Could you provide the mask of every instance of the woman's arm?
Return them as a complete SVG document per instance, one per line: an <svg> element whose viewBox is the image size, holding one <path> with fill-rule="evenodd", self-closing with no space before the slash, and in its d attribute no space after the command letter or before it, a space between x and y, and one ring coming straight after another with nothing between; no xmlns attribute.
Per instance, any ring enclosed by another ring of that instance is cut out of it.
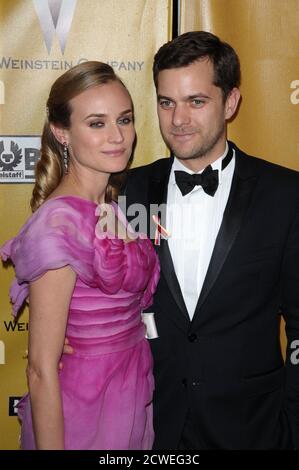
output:
<svg viewBox="0 0 299 470"><path fill-rule="evenodd" d="M50 270L37 280L30 283L29 296L30 309L29 330L29 358L27 372L33 419L33 425L37 449L64 449L64 428L61 396L58 373L58 365L63 347L70 301L76 280L76 273L67 265L66 267L55 270Z"/></svg>

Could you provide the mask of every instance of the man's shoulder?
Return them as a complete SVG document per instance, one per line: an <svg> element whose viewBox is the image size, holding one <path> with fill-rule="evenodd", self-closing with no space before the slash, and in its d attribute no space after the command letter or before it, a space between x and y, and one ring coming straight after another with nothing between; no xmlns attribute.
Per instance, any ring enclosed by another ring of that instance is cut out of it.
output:
<svg viewBox="0 0 299 470"><path fill-rule="evenodd" d="M134 168L129 170L127 177L126 184L122 192L122 194L135 201L145 201L148 196L148 192L151 187L156 184L159 185L164 183L165 181L171 165L172 159L170 158L163 158L155 161L149 164Z"/></svg>
<svg viewBox="0 0 299 470"><path fill-rule="evenodd" d="M155 161L148 164L137 167L130 169L128 174L130 179L131 178L145 176L155 175L160 174L168 169L171 161L169 157L165 157L155 160Z"/></svg>
<svg viewBox="0 0 299 470"><path fill-rule="evenodd" d="M268 161L259 156L251 155L238 148L234 143L231 143L236 152L236 156L238 160L242 162L242 164L253 171L270 178L279 179L281 183L285 178L288 182L292 180L298 183L299 179L299 172L293 169L288 168L279 164Z"/></svg>

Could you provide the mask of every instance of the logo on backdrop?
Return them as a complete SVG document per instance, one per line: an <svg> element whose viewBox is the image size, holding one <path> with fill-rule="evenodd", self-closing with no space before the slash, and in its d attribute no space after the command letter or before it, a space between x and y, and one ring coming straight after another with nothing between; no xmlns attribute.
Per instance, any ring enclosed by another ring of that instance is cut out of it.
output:
<svg viewBox="0 0 299 470"><path fill-rule="evenodd" d="M37 18L39 22L45 45L48 53L47 57L24 57L20 58L12 56L0 56L0 70L16 70L29 71L50 70L62 71L67 70L80 63L90 60L88 57L79 57L74 60L67 57L64 54L69 34L72 26L77 0L32 0ZM125 61L120 57L116 58L102 59L106 62L118 72L126 71L131 72L138 72L144 70L145 62L140 60L131 59ZM49 58L55 37L58 39L61 55L56 59ZM0 104L4 104L4 84L0 82ZM113 14L111 20L113 25Z"/></svg>
<svg viewBox="0 0 299 470"><path fill-rule="evenodd" d="M40 136L0 136L0 183L30 183L34 182L34 168L40 154Z"/></svg>
<svg viewBox="0 0 299 470"><path fill-rule="evenodd" d="M29 323L27 322L21 322L14 320L12 320L6 321L4 319L3 324L4 328L6 332L13 332L11 333L18 332L24 332L29 330Z"/></svg>
<svg viewBox="0 0 299 470"><path fill-rule="evenodd" d="M34 6L39 20L45 43L48 53L50 54L55 32L58 38L61 51L63 55L66 45L67 39L71 26L76 5L77 0L33 0Z"/></svg>
<svg viewBox="0 0 299 470"><path fill-rule="evenodd" d="M9 399L9 416L17 416L17 406L19 402L22 397L18 396L10 396Z"/></svg>

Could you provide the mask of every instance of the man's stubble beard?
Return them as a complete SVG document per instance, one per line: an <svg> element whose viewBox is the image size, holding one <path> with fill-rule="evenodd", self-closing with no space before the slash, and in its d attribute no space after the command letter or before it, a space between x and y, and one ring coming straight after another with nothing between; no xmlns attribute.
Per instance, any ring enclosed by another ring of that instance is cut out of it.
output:
<svg viewBox="0 0 299 470"><path fill-rule="evenodd" d="M176 157L180 160L194 160L205 157L212 152L214 148L226 131L226 125L224 122L223 125L218 131L215 135L209 136L207 137L205 142L202 142L201 146L193 148L188 154L184 154L172 147L169 141L161 134L167 146Z"/></svg>

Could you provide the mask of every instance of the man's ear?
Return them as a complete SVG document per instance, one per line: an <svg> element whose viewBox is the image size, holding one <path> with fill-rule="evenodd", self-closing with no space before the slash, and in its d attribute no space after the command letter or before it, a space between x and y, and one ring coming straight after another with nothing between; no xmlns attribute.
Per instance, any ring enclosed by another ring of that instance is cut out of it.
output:
<svg viewBox="0 0 299 470"><path fill-rule="evenodd" d="M239 89L235 87L230 92L226 100L225 105L225 119L227 120L231 118L235 113L237 109L240 98L240 91Z"/></svg>
<svg viewBox="0 0 299 470"><path fill-rule="evenodd" d="M68 143L68 136L67 131L65 128L57 126L51 123L50 126L51 131L58 142L63 145L65 142Z"/></svg>

